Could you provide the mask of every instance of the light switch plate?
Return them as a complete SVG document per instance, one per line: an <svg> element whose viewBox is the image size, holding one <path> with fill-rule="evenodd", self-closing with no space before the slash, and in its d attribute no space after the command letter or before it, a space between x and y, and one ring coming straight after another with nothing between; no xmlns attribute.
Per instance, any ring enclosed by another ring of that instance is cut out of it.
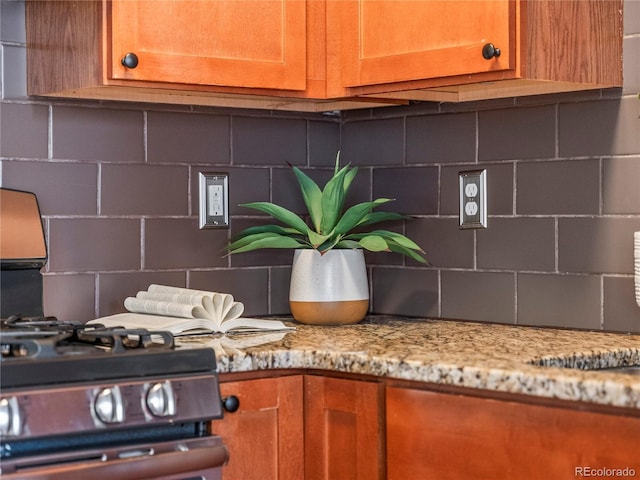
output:
<svg viewBox="0 0 640 480"><path fill-rule="evenodd" d="M207 228L229 228L228 198L229 194L228 173L199 172L199 225L200 229Z"/></svg>
<svg viewBox="0 0 640 480"><path fill-rule="evenodd" d="M479 170L459 172L459 185L460 207L459 217L461 229L482 228L487 228L487 204L486 195L487 191L486 182L486 169Z"/></svg>

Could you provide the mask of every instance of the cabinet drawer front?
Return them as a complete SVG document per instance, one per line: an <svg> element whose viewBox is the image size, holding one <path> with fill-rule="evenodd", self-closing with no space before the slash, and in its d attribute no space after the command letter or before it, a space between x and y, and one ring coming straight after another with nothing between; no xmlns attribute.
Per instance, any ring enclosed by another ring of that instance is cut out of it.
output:
<svg viewBox="0 0 640 480"><path fill-rule="evenodd" d="M306 4L297 0L219 0L172 1L160 0L116 0L111 3L110 29L109 78L121 80L135 80L184 84L303 90L306 86ZM139 64L134 68L125 68L120 61L128 53L135 53Z"/></svg>
<svg viewBox="0 0 640 480"><path fill-rule="evenodd" d="M352 87L508 70L515 68L515 40L516 4L511 0L440 1L432 0L359 0L330 3L327 8L339 9L333 13L342 25L340 32L343 45L343 56L344 86ZM500 56L486 60L482 54L483 46L489 43L500 49Z"/></svg>

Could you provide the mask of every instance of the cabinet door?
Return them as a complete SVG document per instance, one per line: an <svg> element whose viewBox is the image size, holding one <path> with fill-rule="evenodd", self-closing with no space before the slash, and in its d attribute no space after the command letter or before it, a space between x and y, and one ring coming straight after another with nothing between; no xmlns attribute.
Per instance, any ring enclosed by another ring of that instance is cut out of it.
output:
<svg viewBox="0 0 640 480"><path fill-rule="evenodd" d="M596 476L594 472L599 469L630 469L640 473L640 457L638 453L638 442L640 438L640 418L629 417L449 394L445 394L401 388L388 388L386 397L387 417L387 468L389 480L404 480L410 478L432 478L441 480L471 478L475 480L556 479Z"/></svg>
<svg viewBox="0 0 640 480"><path fill-rule="evenodd" d="M223 480L287 480L303 478L304 466L303 461L303 391L302 376L289 376L283 377L221 383L220 387L222 398L234 394L239 400L239 409L232 413L225 412L224 419L212 422L212 431L221 436L229 451L229 462L223 469Z"/></svg>
<svg viewBox="0 0 640 480"><path fill-rule="evenodd" d="M296 0L112 0L111 4L110 29L109 77L114 79L187 84L304 90L306 85L306 39L305 2ZM128 53L135 53L139 64L134 68L125 68L120 61Z"/></svg>
<svg viewBox="0 0 640 480"><path fill-rule="evenodd" d="M385 478L383 444L382 417L383 386L377 383L315 376L305 376L305 480L372 480Z"/></svg>
<svg viewBox="0 0 640 480"><path fill-rule="evenodd" d="M510 69L515 67L515 43L516 5L515 0L476 0L472 1L442 0L344 0L327 4L328 15L340 24L341 52L344 87L351 87L464 75ZM483 46L489 43L500 49L501 55L487 60L482 55Z"/></svg>

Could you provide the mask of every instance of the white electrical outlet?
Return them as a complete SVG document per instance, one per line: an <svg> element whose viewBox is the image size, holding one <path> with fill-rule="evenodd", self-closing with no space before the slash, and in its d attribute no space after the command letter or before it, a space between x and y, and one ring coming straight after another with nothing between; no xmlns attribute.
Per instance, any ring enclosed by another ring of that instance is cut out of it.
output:
<svg viewBox="0 0 640 480"><path fill-rule="evenodd" d="M459 172L459 184L460 206L459 218L460 222L460 228L464 229L471 228L487 228L487 212L486 189L486 170L479 170Z"/></svg>
<svg viewBox="0 0 640 480"><path fill-rule="evenodd" d="M199 177L199 225L200 229L206 228L225 227L229 227L228 198L228 174L224 173L212 173L200 172Z"/></svg>

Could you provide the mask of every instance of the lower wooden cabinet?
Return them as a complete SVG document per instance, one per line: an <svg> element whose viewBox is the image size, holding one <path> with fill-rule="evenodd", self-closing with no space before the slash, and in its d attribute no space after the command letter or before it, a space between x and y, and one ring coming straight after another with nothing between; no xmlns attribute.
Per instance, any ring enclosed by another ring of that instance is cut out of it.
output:
<svg viewBox="0 0 640 480"><path fill-rule="evenodd" d="M212 422L212 430L222 437L229 450L230 460L223 470L223 480L381 480L385 478L384 463L384 437L381 433L383 422L384 383L309 375L286 376L232 381L221 380L220 390L223 398L233 395L239 399L239 409L234 412L225 412L224 419Z"/></svg>
<svg viewBox="0 0 640 480"><path fill-rule="evenodd" d="M383 437L381 428L384 424L383 414L384 384L380 383L318 376L305 376L305 480L381 480L385 478Z"/></svg>
<svg viewBox="0 0 640 480"><path fill-rule="evenodd" d="M586 477L613 478L633 478L640 475L640 416L634 413L630 416L618 415L616 411L587 411L584 405L545 405L467 395L429 391L391 381L301 374L231 381L221 378L221 396L235 395L240 401L238 410L213 423L213 431L222 436L230 452L230 461L223 469L223 480L405 480L410 479L461 480L511 480L570 479Z"/></svg>
<svg viewBox="0 0 640 480"><path fill-rule="evenodd" d="M220 385L221 394L223 398L234 394L239 400L239 409L233 413L225 412L223 420L213 421L212 430L222 437L230 453L229 463L223 467L223 480L295 480L304 478L303 449L303 375L296 375L270 378L227 382Z"/></svg>
<svg viewBox="0 0 640 480"><path fill-rule="evenodd" d="M640 476L640 418L631 417L451 394L447 394L404 388L388 387L386 393L387 422L386 428L388 480L425 479L451 480L468 479L481 480L520 479L569 479L593 476L604 478Z"/></svg>

